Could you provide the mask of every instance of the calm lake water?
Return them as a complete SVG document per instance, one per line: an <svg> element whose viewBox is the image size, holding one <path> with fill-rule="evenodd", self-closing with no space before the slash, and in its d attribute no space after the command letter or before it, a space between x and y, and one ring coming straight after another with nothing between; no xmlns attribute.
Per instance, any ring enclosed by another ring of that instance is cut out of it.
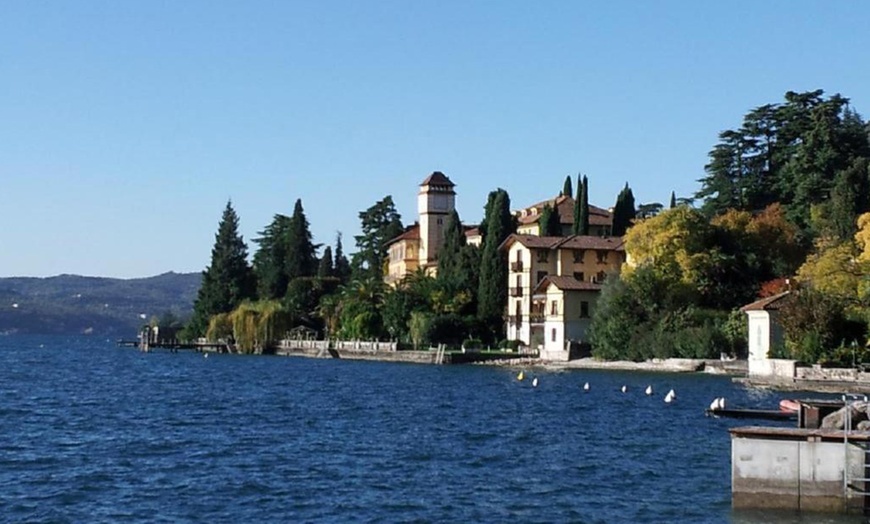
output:
<svg viewBox="0 0 870 524"><path fill-rule="evenodd" d="M705 418L703 410L715 396L726 396L730 406L774 408L783 395L736 387L728 377L594 371L548 372L526 371L527 381L516 381L516 370L482 366L435 366L273 357L154 353L118 348L104 339L0 336L0 522L15 522L849 522L864 520L807 515L733 512L730 506L730 427L744 422ZM661 398L673 387L677 401L666 405ZM642 390L649 384L656 392L648 398ZM534 389L528 379L536 375L541 383Z"/></svg>

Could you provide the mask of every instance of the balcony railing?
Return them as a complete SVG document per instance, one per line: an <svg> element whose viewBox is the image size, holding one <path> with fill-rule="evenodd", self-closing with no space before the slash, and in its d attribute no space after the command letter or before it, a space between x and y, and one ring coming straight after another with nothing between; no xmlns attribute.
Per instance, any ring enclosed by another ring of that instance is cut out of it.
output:
<svg viewBox="0 0 870 524"><path fill-rule="evenodd" d="M545 315L541 312L533 312L529 315L530 321L530 323L535 324L543 324L544 322Z"/></svg>
<svg viewBox="0 0 870 524"><path fill-rule="evenodd" d="M510 296L515 297L521 297L523 293L522 294L523 288L521 287L511 287L510 290Z"/></svg>
<svg viewBox="0 0 870 524"><path fill-rule="evenodd" d="M523 262L521 261L515 261L510 263L510 271L513 272L522 272L523 270Z"/></svg>
<svg viewBox="0 0 870 524"><path fill-rule="evenodd" d="M523 320L523 316L521 315L507 315L506 318L508 323L512 324L517 325L521 324Z"/></svg>

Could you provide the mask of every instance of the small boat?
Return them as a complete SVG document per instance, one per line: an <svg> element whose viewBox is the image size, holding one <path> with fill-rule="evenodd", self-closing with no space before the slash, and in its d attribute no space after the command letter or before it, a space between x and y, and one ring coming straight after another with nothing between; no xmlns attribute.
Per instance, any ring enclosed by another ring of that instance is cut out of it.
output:
<svg viewBox="0 0 870 524"><path fill-rule="evenodd" d="M779 404L780 410L787 412L798 412L800 409L800 404L797 400L791 399L782 399Z"/></svg>

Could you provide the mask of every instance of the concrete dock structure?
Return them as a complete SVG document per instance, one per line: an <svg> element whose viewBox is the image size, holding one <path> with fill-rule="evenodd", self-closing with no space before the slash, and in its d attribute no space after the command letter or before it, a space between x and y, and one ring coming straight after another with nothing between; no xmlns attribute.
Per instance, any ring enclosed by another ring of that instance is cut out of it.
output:
<svg viewBox="0 0 870 524"><path fill-rule="evenodd" d="M734 508L758 508L845 513L866 513L870 507L868 500L868 446L870 442L870 433L838 430L758 427L737 427L730 431L732 439L732 504Z"/></svg>

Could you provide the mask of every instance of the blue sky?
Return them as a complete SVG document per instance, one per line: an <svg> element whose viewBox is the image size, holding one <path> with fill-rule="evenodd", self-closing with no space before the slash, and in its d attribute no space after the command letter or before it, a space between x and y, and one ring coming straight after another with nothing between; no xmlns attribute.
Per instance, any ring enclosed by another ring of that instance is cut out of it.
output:
<svg viewBox="0 0 870 524"><path fill-rule="evenodd" d="M62 273L122 277L147 276L167 271L200 271L207 265L223 206L230 198L241 218L241 231L248 244L276 213L291 214L295 200L301 197L316 242L333 244L336 231L343 231L345 250L353 252L359 212L390 193L407 224L416 218L416 185L433 170L443 170L457 185L457 207L465 222L479 222L488 192L500 186L508 191L515 209L555 195L566 175L587 174L592 204L609 208L627 181L639 202L667 201L672 190L684 197L697 191L707 155L721 130L737 126L749 108L781 100L784 92L818 89L847 96L865 119L870 117L869 3L786 0L721 2L675 1L640 2L398 1L65 1L4 0L0 6L0 276L48 276Z"/></svg>

